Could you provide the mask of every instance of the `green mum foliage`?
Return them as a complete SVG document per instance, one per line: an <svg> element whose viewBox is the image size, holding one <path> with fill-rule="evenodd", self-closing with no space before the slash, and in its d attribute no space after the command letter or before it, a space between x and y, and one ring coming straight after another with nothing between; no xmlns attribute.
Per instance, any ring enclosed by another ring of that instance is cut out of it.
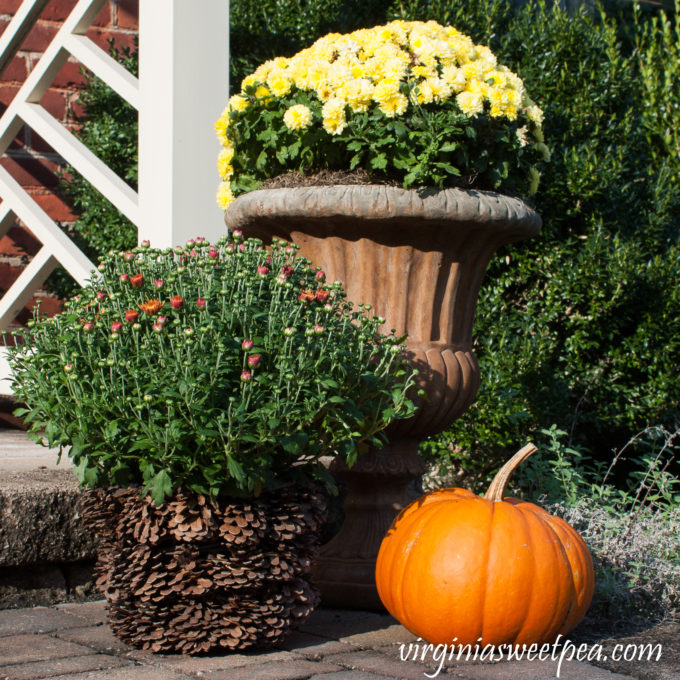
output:
<svg viewBox="0 0 680 680"><path fill-rule="evenodd" d="M20 335L23 343L10 350L16 396L28 405L20 411L31 425L32 436L52 447L68 446L80 481L87 486L141 486L158 504L180 487L215 497L221 494L251 495L286 482L332 481L318 459L337 453L352 464L360 452L383 443L382 431L393 419L412 415L415 409L405 394L414 377L402 354L401 339L378 333L381 320L347 302L340 284L326 282L324 272L312 269L290 245L277 241L269 254L257 240L244 241L238 232L212 246L200 239L171 251L143 247L107 255L99 266L99 275L68 303L64 312L52 318L37 316Z"/></svg>

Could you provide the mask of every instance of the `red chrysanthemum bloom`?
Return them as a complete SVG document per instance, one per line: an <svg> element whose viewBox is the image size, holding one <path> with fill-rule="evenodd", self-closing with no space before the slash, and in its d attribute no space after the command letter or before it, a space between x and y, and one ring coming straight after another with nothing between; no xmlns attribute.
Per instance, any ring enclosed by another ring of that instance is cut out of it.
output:
<svg viewBox="0 0 680 680"><path fill-rule="evenodd" d="M300 302L309 302L314 300L315 298L314 292L308 289L304 289L306 290L302 290L298 298Z"/></svg>
<svg viewBox="0 0 680 680"><path fill-rule="evenodd" d="M151 299L139 304L140 309L147 314L155 314L160 311L164 304L160 299Z"/></svg>
<svg viewBox="0 0 680 680"><path fill-rule="evenodd" d="M259 265L257 268L257 275L260 276L266 276L269 272L269 268L263 265Z"/></svg>
<svg viewBox="0 0 680 680"><path fill-rule="evenodd" d="M126 282L129 280L129 274L125 273L124 273L120 275L119 278L121 281Z"/></svg>
<svg viewBox="0 0 680 680"><path fill-rule="evenodd" d="M316 279L320 281L324 281L326 277L325 272L321 270L320 270L316 272L315 277Z"/></svg>
<svg viewBox="0 0 680 680"><path fill-rule="evenodd" d="M170 298L170 304L172 308L176 309L180 309L183 305L183 298L177 295Z"/></svg>
<svg viewBox="0 0 680 680"><path fill-rule="evenodd" d="M219 251L215 248L211 246L208 252L208 255L210 259L217 259L219 256Z"/></svg>
<svg viewBox="0 0 680 680"><path fill-rule="evenodd" d="M251 372L247 370L242 370L240 378L242 382L247 382L251 380L252 376Z"/></svg>
<svg viewBox="0 0 680 680"><path fill-rule="evenodd" d="M137 321L139 314L137 310L132 309L128 309L125 313L125 320L130 323L133 323Z"/></svg>
<svg viewBox="0 0 680 680"><path fill-rule="evenodd" d="M293 267L289 265L285 265L281 267L280 273L285 277L286 277L290 276L293 272Z"/></svg>
<svg viewBox="0 0 680 680"><path fill-rule="evenodd" d="M247 351L251 349L252 348L254 343L253 340L249 339L244 339L242 342L242 349Z"/></svg>
<svg viewBox="0 0 680 680"><path fill-rule="evenodd" d="M121 321L113 321L111 325L111 331L115 333L119 332L122 329L123 325Z"/></svg>
<svg viewBox="0 0 680 680"><path fill-rule="evenodd" d="M130 281L131 285L135 288L138 288L142 286L144 282L144 276L142 273L138 273L130 277Z"/></svg>
<svg viewBox="0 0 680 680"><path fill-rule="evenodd" d="M327 301L329 297L329 293L328 291L323 289L320 289L316 291L315 296L314 296L317 301L323 303Z"/></svg>
<svg viewBox="0 0 680 680"><path fill-rule="evenodd" d="M257 366L260 362L261 358L259 354L255 354L257 355L252 355L248 357L247 362L249 366L253 367Z"/></svg>
<svg viewBox="0 0 680 680"><path fill-rule="evenodd" d="M205 299L198 297L196 301L196 304L198 308L205 308L207 303Z"/></svg>

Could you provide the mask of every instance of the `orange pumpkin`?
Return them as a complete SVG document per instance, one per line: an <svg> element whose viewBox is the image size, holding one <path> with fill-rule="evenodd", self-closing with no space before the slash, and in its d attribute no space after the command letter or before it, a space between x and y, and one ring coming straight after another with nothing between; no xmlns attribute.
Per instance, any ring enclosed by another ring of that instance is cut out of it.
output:
<svg viewBox="0 0 680 680"><path fill-rule="evenodd" d="M529 502L503 496L509 477L518 465L537 449L531 443L521 450L500 470L483 498L465 489L449 488L427 494L407 506L398 516L381 544L376 567L376 583L381 600L390 613L413 633L433 644L477 644L482 637L481 645L551 643L559 634L566 635L581 619L590 605L594 586L593 566L589 551L577 532L564 521Z"/></svg>

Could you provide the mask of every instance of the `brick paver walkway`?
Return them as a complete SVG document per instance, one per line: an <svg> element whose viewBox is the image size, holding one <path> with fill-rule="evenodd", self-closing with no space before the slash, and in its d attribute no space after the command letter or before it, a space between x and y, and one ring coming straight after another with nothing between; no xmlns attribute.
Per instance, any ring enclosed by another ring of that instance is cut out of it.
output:
<svg viewBox="0 0 680 680"><path fill-rule="evenodd" d="M421 680L436 673L437 663L400 660L400 645L418 641L388 615L320 609L277 651L195 657L151 654L133 649L116 640L106 622L104 602L85 603L0 611L0 680L194 680L198 678L216 680ZM548 680L556 677L557 661L525 660L490 664L467 661L446 662L438 677L466 680ZM560 667L561 680L632 680L631 676L616 674L589 664L575 661L565 661Z"/></svg>

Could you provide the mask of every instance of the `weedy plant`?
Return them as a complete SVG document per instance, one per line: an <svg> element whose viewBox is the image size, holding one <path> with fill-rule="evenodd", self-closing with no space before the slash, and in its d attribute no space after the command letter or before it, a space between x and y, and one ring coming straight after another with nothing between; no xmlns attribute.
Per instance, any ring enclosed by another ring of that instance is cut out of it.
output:
<svg viewBox="0 0 680 680"><path fill-rule="evenodd" d="M242 81L240 93L233 95L215 127L224 148L217 163L222 182L218 191L218 203L226 208L236 195L258 188L264 179L292 171L308 172L326 168L338 170L364 169L378 180L395 179L405 187L474 187L524 195L536 192L539 176L537 165L551 155L543 141L541 109L531 100L520 77L499 63L487 46L478 45L455 28L434 22L397 21L343 35L330 33L290 58L279 57L265 62Z"/></svg>
<svg viewBox="0 0 680 680"><path fill-rule="evenodd" d="M28 328L19 332L22 344L11 350L14 394L28 406L18 412L29 422L32 437L60 450L67 445L80 482L87 486L139 486L160 504L180 487L215 498L223 494L247 496L286 482L331 481L318 459L335 452L351 464L362 449L381 445L381 432L393 418L412 416L415 408L406 396L414 375L402 356L402 338L379 334L380 318L370 316L368 307L352 308L339 284L326 282L324 273L296 255L295 247L277 240L269 252L255 239L246 240L237 231L212 246L200 238L175 249L157 250L145 245L128 252L113 252L101 260L98 275L53 318L35 316Z"/></svg>
<svg viewBox="0 0 680 680"><path fill-rule="evenodd" d="M518 476L516 483L526 492L543 502L551 513L562 517L578 531L591 550L596 574L595 594L589 617L619 621L656 620L680 615L680 536L677 529L680 518L680 481L668 471L680 445L680 429L671 431L659 426L644 428L616 453L608 466L594 462L564 440L568 434L554 426L542 432L544 443L542 450ZM631 452L636 452L627 484L612 484L619 463Z"/></svg>

